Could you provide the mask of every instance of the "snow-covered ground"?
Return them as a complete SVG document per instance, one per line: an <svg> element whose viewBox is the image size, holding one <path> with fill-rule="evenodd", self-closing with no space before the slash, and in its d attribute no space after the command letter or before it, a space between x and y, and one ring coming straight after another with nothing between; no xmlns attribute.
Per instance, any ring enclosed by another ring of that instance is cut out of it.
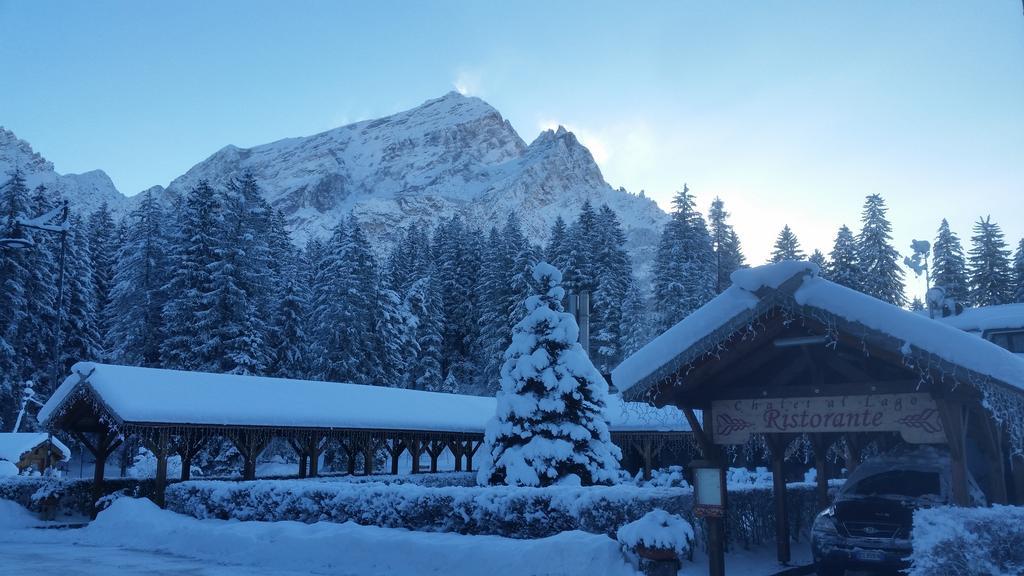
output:
<svg viewBox="0 0 1024 576"><path fill-rule="evenodd" d="M606 536L569 531L543 540L518 540L499 537L417 532L347 524L279 522L275 523L199 520L161 510L146 500L120 499L87 528L66 530L36 528L43 524L18 505L0 499L0 573L9 576L56 574L67 576L185 575L192 576L217 576L378 575L513 576L639 576L624 560L617 543ZM728 555L728 572L756 576L773 574L780 569L774 559L774 546ZM685 562L681 574L706 573L706 558L698 553L693 563ZM794 546L794 562L805 563L810 559L805 546Z"/></svg>

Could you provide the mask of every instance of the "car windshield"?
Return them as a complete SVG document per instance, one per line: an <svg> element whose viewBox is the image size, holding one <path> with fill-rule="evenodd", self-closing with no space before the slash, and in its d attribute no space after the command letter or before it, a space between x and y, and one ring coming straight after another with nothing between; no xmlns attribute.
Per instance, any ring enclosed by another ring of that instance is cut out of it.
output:
<svg viewBox="0 0 1024 576"><path fill-rule="evenodd" d="M896 495L916 498L927 496L936 497L940 495L940 481L938 472L899 470L892 470L869 476L855 483L847 493L862 496Z"/></svg>

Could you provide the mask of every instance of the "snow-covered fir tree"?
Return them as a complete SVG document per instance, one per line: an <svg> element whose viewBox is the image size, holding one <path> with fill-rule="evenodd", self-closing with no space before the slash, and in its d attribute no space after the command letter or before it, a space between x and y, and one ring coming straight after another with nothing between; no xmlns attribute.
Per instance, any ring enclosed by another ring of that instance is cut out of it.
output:
<svg viewBox="0 0 1024 576"><path fill-rule="evenodd" d="M827 259L825 255L819 250L816 248L808 259L809 262L816 264L823 273L827 269L828 265Z"/></svg>
<svg viewBox="0 0 1024 576"><path fill-rule="evenodd" d="M95 306L97 310L97 329L99 333L103 350L103 358L109 358L109 351L113 344L109 339L110 324L114 319L108 315L114 311L109 306L119 244L118 231L108 206L106 201L88 217L88 239L90 250L90 266L92 274L92 282L95 288Z"/></svg>
<svg viewBox="0 0 1024 576"><path fill-rule="evenodd" d="M686 185L673 199L673 214L663 230L653 268L654 299L656 303L656 331L661 332L668 329L714 297L717 277L710 236L703 218L697 209Z"/></svg>
<svg viewBox="0 0 1024 576"><path fill-rule="evenodd" d="M483 380L480 364L485 356L478 353L481 342L481 333L485 328L480 316L483 312L482 308L498 304L479 289L483 276L490 265L485 261L481 244L481 232L475 228L467 227L461 217L455 216L437 226L433 240L434 267L440 299L441 316L444 320L442 327L442 372L446 377L454 371L456 381L466 383Z"/></svg>
<svg viewBox="0 0 1024 576"><path fill-rule="evenodd" d="M974 306L989 306L1009 303L1012 299L1012 273L1010 253L999 225L991 221L989 216L978 220L973 229L974 234L971 238L972 246L968 256L968 275L970 304Z"/></svg>
<svg viewBox="0 0 1024 576"><path fill-rule="evenodd" d="M570 294L579 294L585 291L593 294L599 281L598 272L595 267L595 253L598 240L598 228L597 215L591 203L588 199L583 205L577 219L570 227L568 233L568 240L569 248L568 259L565 269L565 289Z"/></svg>
<svg viewBox="0 0 1024 576"><path fill-rule="evenodd" d="M838 231L834 245L829 257L829 263L824 275L829 280L853 289L859 290L861 273L857 260L856 241L852 232L847 226L843 225Z"/></svg>
<svg viewBox="0 0 1024 576"><path fill-rule="evenodd" d="M923 311L925 308L923 301L919 297L915 296L912 301L910 307L911 311Z"/></svg>
<svg viewBox="0 0 1024 576"><path fill-rule="evenodd" d="M933 256L931 267L931 282L933 286L942 287L945 291L946 296L962 303L967 302L968 292L968 286L965 255L959 237L951 230L947 220L943 219L938 230L936 238L932 248Z"/></svg>
<svg viewBox="0 0 1024 576"><path fill-rule="evenodd" d="M546 486L562 483L590 485L613 483L617 477L621 453L611 440L606 411L607 384L578 343L578 327L573 316L563 311L564 290L561 286L561 272L543 261L534 267L533 278L539 292L526 300L527 314L515 327L511 344L504 354L496 414L486 429L484 447L486 452L478 477L479 483L521 486Z"/></svg>
<svg viewBox="0 0 1024 576"><path fill-rule="evenodd" d="M597 227L594 250L594 267L598 282L591 300L591 357L601 373L608 374L625 356L625 346L626 332L629 328L624 309L630 288L634 283L631 261L625 249L626 237L617 215L608 205L603 205L598 211L596 219Z"/></svg>
<svg viewBox="0 0 1024 576"><path fill-rule="evenodd" d="M206 181L202 181L191 190L178 210L178 227L172 242L174 249L171 259L171 271L164 293L168 296L163 308L165 337L161 343L161 363L166 368L191 370L216 370L220 365L214 334L217 328L217 317L212 312L216 301L213 295L215 289L211 270L218 261L220 223L217 218L218 205L215 192Z"/></svg>
<svg viewBox="0 0 1024 576"><path fill-rule="evenodd" d="M862 228L856 240L857 265L859 270L858 290L879 299L901 307L905 305L906 299L904 292L903 271L899 264L899 253L891 244L891 225L886 217L887 209L883 198L877 194L867 196L862 213Z"/></svg>
<svg viewBox="0 0 1024 576"><path fill-rule="evenodd" d="M776 263L787 260L804 260L806 257L795 234L788 225L785 225L778 235L776 239L770 259L770 263Z"/></svg>
<svg viewBox="0 0 1024 576"><path fill-rule="evenodd" d="M100 358L102 349L98 327L99 314L96 305L96 289L90 269L91 263L89 242L86 227L79 217L73 217L66 244L65 267L65 292L63 301L60 375L66 374L72 365L81 359ZM51 390L43 392L48 394Z"/></svg>
<svg viewBox="0 0 1024 576"><path fill-rule="evenodd" d="M709 231L711 236L712 247L715 257L716 279L716 293L721 293L731 285L731 274L736 270L745 266L745 258L742 252L738 236L732 226L728 221L729 214L724 207L724 203L720 198L716 197L711 205L708 218Z"/></svg>
<svg viewBox="0 0 1024 576"><path fill-rule="evenodd" d="M568 226L562 216L558 215L552 228L549 240L544 250L544 256L545 260L562 271L568 267L571 250L570 245Z"/></svg>
<svg viewBox="0 0 1024 576"><path fill-rule="evenodd" d="M140 204L128 217L124 240L118 250L108 305L104 315L109 321L107 340L109 357L117 363L154 367L160 365L160 349L165 333L162 312L166 299L164 289L169 262L167 240L167 221L161 206L147 191Z"/></svg>
<svg viewBox="0 0 1024 576"><path fill-rule="evenodd" d="M1015 252L1013 268L1014 269L1013 282L1014 286L1013 291L1013 302L1020 303L1024 303L1024 239L1020 239L1016 252Z"/></svg>
<svg viewBox="0 0 1024 576"><path fill-rule="evenodd" d="M406 378L406 387L431 391L443 391L445 381L441 366L442 362L442 322L438 292L435 280L429 275L413 282L406 297L406 307L414 321L412 339L415 356L411 359Z"/></svg>
<svg viewBox="0 0 1024 576"><path fill-rule="evenodd" d="M297 278L288 279L270 329L270 361L268 374L282 378L301 379L309 377L309 366L308 337L306 331L306 320L308 301L308 293L303 287L303 283Z"/></svg>

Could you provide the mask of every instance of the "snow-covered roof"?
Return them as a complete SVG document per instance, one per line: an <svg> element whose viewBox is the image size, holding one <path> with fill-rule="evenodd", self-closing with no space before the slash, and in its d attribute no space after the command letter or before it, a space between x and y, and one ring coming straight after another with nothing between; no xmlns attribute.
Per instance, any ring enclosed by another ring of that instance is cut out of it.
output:
<svg viewBox="0 0 1024 576"><path fill-rule="evenodd" d="M1013 330L1024 329L1024 302L1023 303L1009 304L966 309L958 315L946 317L934 318L943 323L965 331L982 333L994 330Z"/></svg>
<svg viewBox="0 0 1024 576"><path fill-rule="evenodd" d="M626 359L612 371L612 381L619 390L635 396L686 365L697 360L713 345L739 330L746 329L757 315L775 306L788 307L796 314L819 314L862 326L867 330L890 337L903 344L895 352L926 365L930 354L952 365L1024 390L1024 360L1000 347L963 331L821 278L816 265L808 262L787 261L738 271L733 274L731 287Z"/></svg>
<svg viewBox="0 0 1024 576"><path fill-rule="evenodd" d="M24 454L47 442L49 437L47 433L31 432L27 433L0 433L0 460L7 460L16 464ZM54 436L52 440L54 448L61 452L62 460L67 460L71 457L70 449Z"/></svg>
<svg viewBox="0 0 1024 576"><path fill-rule="evenodd" d="M73 394L84 387L90 389L111 415L122 423L143 424L166 424L428 431L481 433L496 411L496 398L343 383L281 379L266 377L181 371L79 362L38 414L40 422L47 424ZM689 428L681 412L674 408L658 409L635 403L624 403L618 396L609 399L608 415L612 431L681 431Z"/></svg>

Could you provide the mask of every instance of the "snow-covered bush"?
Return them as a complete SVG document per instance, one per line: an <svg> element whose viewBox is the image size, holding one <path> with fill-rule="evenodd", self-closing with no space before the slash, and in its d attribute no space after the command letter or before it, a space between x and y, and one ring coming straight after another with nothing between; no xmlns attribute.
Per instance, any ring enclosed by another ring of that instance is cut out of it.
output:
<svg viewBox="0 0 1024 576"><path fill-rule="evenodd" d="M740 467L728 468L726 481L730 490L737 489L746 489L752 487L766 488L771 488L773 483L773 474L764 467L758 467L752 471L746 468Z"/></svg>
<svg viewBox="0 0 1024 576"><path fill-rule="evenodd" d="M128 477L139 479L152 478L156 477L157 460L156 456L150 450L140 447L127 471ZM181 458L177 455L172 455L167 457L167 478L180 478L181 474ZM194 476L201 476L201 470L196 466L191 466L191 474Z"/></svg>
<svg viewBox="0 0 1024 576"><path fill-rule="evenodd" d="M689 554L694 538L694 532L690 523L680 516L669 513L662 509L654 509L639 519L624 525L619 528L616 535L618 541L626 552L636 552L640 547L657 550L671 550L680 558Z"/></svg>
<svg viewBox="0 0 1024 576"><path fill-rule="evenodd" d="M685 478L683 466L674 465L664 469L656 469L651 471L651 476L650 480L643 480L643 471L639 471L632 480L637 486L667 487L688 488L689 485Z"/></svg>
<svg viewBox="0 0 1024 576"><path fill-rule="evenodd" d="M19 471L16 465L6 460L0 460L0 477L18 476Z"/></svg>
<svg viewBox="0 0 1024 576"><path fill-rule="evenodd" d="M639 518L654 508L661 508L677 514L688 514L692 506L692 490L664 489L625 485L584 487L554 486L544 488L486 487L427 487L410 484L394 484L291 480L276 481L266 480L250 482L197 481L174 484L167 489L167 509L200 518L276 521L288 520L310 523L321 521L341 522L352 521L362 524L426 531L498 535L517 538L538 538L569 530L581 530L612 535L619 526Z"/></svg>
<svg viewBox="0 0 1024 576"><path fill-rule="evenodd" d="M513 329L512 341L504 355L496 415L486 427L483 461L478 476L480 484L506 484L516 486L547 486L563 483L582 485L611 484L617 479L621 451L611 440L606 412L607 384L578 342L579 331L574 317L561 309L565 291L561 286L561 272L542 261L534 267L533 278L539 293L525 299L527 314Z"/></svg>
<svg viewBox="0 0 1024 576"><path fill-rule="evenodd" d="M912 565L909 571L910 576L921 576L939 574L955 574L963 576L1007 576L1024 574L1024 507L998 506L987 508L942 507L918 510L914 515L912 536Z"/></svg>
<svg viewBox="0 0 1024 576"><path fill-rule="evenodd" d="M44 503L51 497L56 498L58 514L75 516L85 516L90 514L92 507L92 479L71 479L42 476L16 476L0 478L0 498L14 501L34 512L40 512ZM104 481L103 489L105 495L119 492L132 497L145 497L152 493L154 482L148 479L112 478Z"/></svg>

